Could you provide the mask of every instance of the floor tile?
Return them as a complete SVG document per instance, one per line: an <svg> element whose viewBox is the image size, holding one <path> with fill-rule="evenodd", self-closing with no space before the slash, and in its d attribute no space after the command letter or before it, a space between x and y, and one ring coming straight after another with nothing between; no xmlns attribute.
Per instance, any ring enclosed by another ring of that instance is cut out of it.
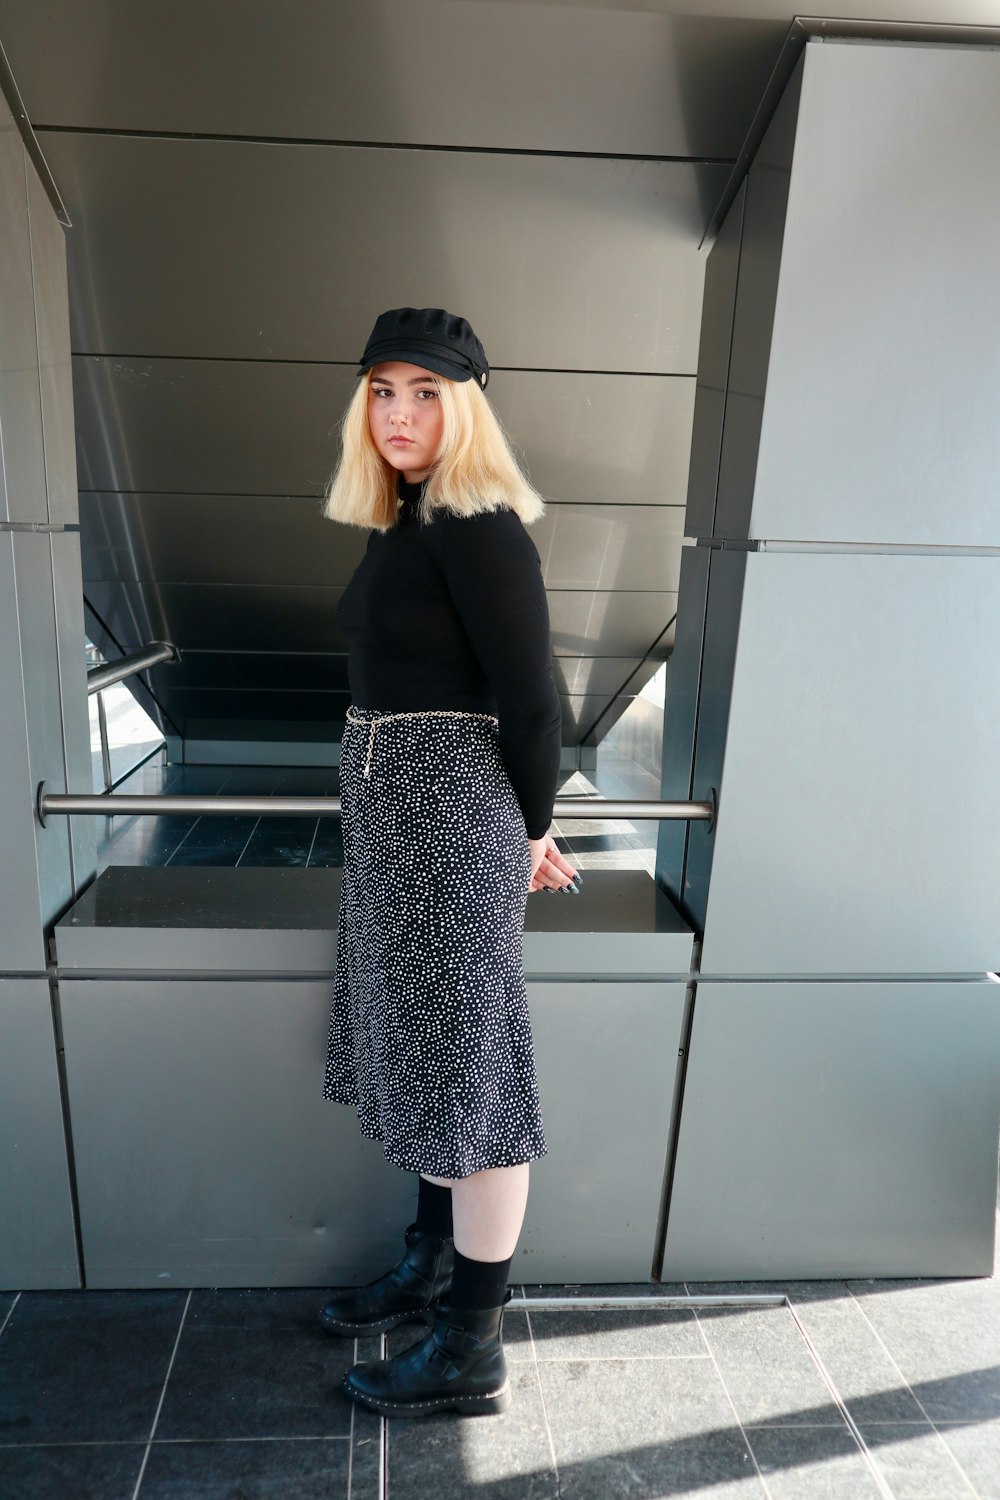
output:
<svg viewBox="0 0 1000 1500"><path fill-rule="evenodd" d="M1000 1420L988 1422L939 1423L939 1432L964 1473L972 1483L980 1500L1000 1500Z"/></svg>
<svg viewBox="0 0 1000 1500"><path fill-rule="evenodd" d="M795 1295L791 1299L796 1311L847 1408L858 1422L917 1422L925 1420L924 1414L893 1361L885 1350L855 1299L846 1292L842 1299L799 1301Z"/></svg>
<svg viewBox="0 0 1000 1500"><path fill-rule="evenodd" d="M683 1283L662 1283L640 1282L631 1283L542 1284L538 1283L524 1283L516 1288L515 1295L523 1295L528 1298L535 1297L585 1298L606 1296L611 1297L645 1298L684 1297L688 1295Z"/></svg>
<svg viewBox="0 0 1000 1500"><path fill-rule="evenodd" d="M178 1291L101 1292L78 1291L61 1293L23 1293L0 1340L0 1443L143 1441L149 1437L188 1294Z"/></svg>
<svg viewBox="0 0 1000 1500"><path fill-rule="evenodd" d="M5 1500L132 1500L147 1443L142 1443L58 1445L39 1447L0 1447L0 1496Z"/></svg>
<svg viewBox="0 0 1000 1500"><path fill-rule="evenodd" d="M558 1490L534 1365L520 1364L509 1367L513 1401L507 1412L494 1416L465 1420L453 1412L441 1412L415 1420L396 1420L388 1422L388 1494L395 1500L519 1500L556 1500Z"/></svg>
<svg viewBox="0 0 1000 1500"><path fill-rule="evenodd" d="M873 1458L896 1500L973 1500L975 1493L941 1435L928 1423L898 1423L870 1424L859 1422L858 1426ZM1000 1446L994 1453L994 1469L1000 1469Z"/></svg>
<svg viewBox="0 0 1000 1500"><path fill-rule="evenodd" d="M349 1445L343 1438L325 1439L234 1441L153 1442L140 1491L141 1500L277 1500L347 1500Z"/></svg>
<svg viewBox="0 0 1000 1500"><path fill-rule="evenodd" d="M787 1308L772 1308L699 1310L697 1317L741 1421L757 1425L768 1423L844 1426L843 1419L829 1393Z"/></svg>
<svg viewBox="0 0 1000 1500"><path fill-rule="evenodd" d="M539 1360L588 1360L610 1358L709 1358L692 1312L662 1310L651 1305L648 1310L537 1310L529 1314L535 1354Z"/></svg>
<svg viewBox="0 0 1000 1500"><path fill-rule="evenodd" d="M526 1316L524 1312L511 1310L504 1313L503 1324L503 1341L505 1354L509 1363L532 1362L534 1358ZM422 1341L431 1331L431 1325L412 1322L393 1328L387 1336L387 1357L391 1358Z"/></svg>
<svg viewBox="0 0 1000 1500"><path fill-rule="evenodd" d="M771 1427L746 1427L747 1437L764 1479L771 1500L882 1500L881 1491L848 1428L814 1427Z"/></svg>
<svg viewBox="0 0 1000 1500"><path fill-rule="evenodd" d="M340 1389L343 1374L354 1359L354 1340L330 1338L316 1323L317 1293L313 1290L194 1291L156 1430L156 1439L343 1437L349 1435L351 1404Z"/></svg>
<svg viewBox="0 0 1000 1500"><path fill-rule="evenodd" d="M965 1281L938 1282L863 1282L850 1284L862 1309L904 1375L931 1421L1000 1418L1000 1299L994 1279L978 1278Z"/></svg>
<svg viewBox="0 0 1000 1500"><path fill-rule="evenodd" d="M715 1500L763 1500L765 1493L711 1360L610 1360L546 1362L539 1365L539 1379L555 1447L562 1496L567 1500L610 1500L611 1496L650 1497L703 1492Z"/></svg>

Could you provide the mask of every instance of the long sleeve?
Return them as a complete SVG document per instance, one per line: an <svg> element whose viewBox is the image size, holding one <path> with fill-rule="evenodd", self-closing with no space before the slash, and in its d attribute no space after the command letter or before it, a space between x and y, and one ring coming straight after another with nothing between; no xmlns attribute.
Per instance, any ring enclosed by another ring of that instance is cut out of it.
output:
<svg viewBox="0 0 1000 1500"><path fill-rule="evenodd" d="M425 532L425 542L442 569L454 607L498 705L500 751L524 816L528 838L541 838L550 826L558 781L561 741L561 708L553 674L549 614L538 551L517 515L508 509L461 517L439 513Z"/></svg>

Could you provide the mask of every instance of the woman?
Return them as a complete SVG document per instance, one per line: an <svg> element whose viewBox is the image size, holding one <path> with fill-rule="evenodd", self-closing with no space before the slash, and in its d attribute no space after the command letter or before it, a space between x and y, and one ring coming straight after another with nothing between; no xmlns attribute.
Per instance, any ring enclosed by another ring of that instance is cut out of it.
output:
<svg viewBox="0 0 1000 1500"><path fill-rule="evenodd" d="M387 1161L419 1175L417 1218L406 1230L404 1257L380 1279L330 1300L319 1319L330 1333L370 1335L414 1318L433 1325L426 1337L393 1359L356 1364L344 1377L349 1397L386 1415L414 1416L450 1407L468 1415L503 1412L511 1399L501 1338L508 1279L526 1205L530 1161L545 1155L521 947L528 892L578 889L579 877L548 834L558 777L561 726L539 553L523 527L543 514L543 502L521 473L484 393L490 366L469 323L440 309L401 308L378 317L360 363L361 383L343 420L343 453L323 506L329 519L372 528L366 553L337 607L337 620L348 638L351 698L341 749L340 772L345 861L324 1097L356 1107L361 1133L381 1141Z"/></svg>

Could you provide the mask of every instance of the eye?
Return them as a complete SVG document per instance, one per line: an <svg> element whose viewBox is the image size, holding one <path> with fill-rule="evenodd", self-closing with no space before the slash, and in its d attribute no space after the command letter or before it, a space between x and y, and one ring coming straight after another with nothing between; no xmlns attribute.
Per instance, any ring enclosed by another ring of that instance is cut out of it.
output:
<svg viewBox="0 0 1000 1500"><path fill-rule="evenodd" d="M392 392L391 388L373 385L370 386L371 393L377 397L386 396L391 396Z"/></svg>
<svg viewBox="0 0 1000 1500"><path fill-rule="evenodd" d="M438 391L434 388L423 388L417 393L423 397L427 397L433 400L438 399Z"/></svg>

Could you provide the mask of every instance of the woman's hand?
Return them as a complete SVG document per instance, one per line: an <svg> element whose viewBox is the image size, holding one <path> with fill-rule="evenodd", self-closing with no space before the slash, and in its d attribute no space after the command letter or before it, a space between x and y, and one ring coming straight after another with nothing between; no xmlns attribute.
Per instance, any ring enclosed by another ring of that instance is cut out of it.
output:
<svg viewBox="0 0 1000 1500"><path fill-rule="evenodd" d="M557 890L578 879L577 873L573 866L559 850L554 839L547 834L538 839L528 839L531 856L531 876L528 889L529 894L544 889Z"/></svg>

